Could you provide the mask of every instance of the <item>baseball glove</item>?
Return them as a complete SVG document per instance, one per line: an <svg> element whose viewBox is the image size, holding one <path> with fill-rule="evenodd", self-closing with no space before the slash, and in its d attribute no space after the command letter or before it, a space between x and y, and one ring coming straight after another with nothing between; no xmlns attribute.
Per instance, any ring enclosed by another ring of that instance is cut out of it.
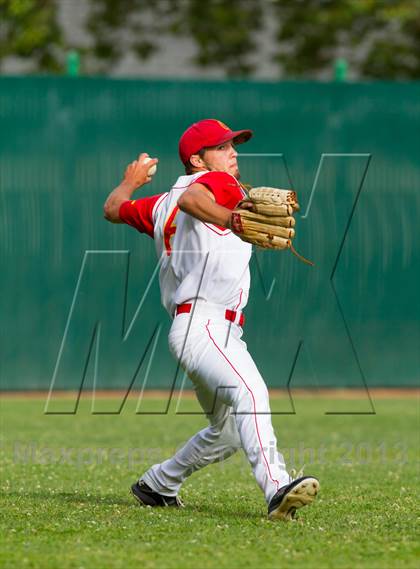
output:
<svg viewBox="0 0 420 569"><path fill-rule="evenodd" d="M295 224L294 213L300 209L295 191L266 187L259 187L248 190L247 198L240 202L237 207L232 213L231 220L231 230L244 241L251 243L260 247L274 249L289 249L300 257L293 248L292 241L295 235ZM305 262L312 263L303 258Z"/></svg>

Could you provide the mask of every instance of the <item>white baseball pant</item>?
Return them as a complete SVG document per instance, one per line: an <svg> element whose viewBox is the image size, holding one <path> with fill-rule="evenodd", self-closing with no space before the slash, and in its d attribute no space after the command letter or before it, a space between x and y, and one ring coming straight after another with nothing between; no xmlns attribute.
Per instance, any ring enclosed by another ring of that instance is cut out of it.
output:
<svg viewBox="0 0 420 569"><path fill-rule="evenodd" d="M180 314L175 317L169 335L169 345L172 353L186 371L193 384L199 401L211 424L196 434L171 458L150 468L141 478L155 491L168 496L177 495L184 480L194 472L214 462L226 459L240 448L244 449L258 484L263 491L268 503L279 488L290 481L283 457L277 450L277 443L272 424L267 387L247 349L246 343L241 340L242 330L240 326L225 319L226 308L198 301L190 314ZM235 321L239 319L239 312Z"/></svg>

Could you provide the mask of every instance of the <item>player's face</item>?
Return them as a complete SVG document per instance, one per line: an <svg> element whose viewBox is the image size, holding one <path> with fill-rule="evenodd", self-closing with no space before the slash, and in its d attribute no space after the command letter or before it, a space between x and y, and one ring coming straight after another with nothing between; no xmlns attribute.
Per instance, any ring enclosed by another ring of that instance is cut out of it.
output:
<svg viewBox="0 0 420 569"><path fill-rule="evenodd" d="M220 145L206 149L203 157L203 161L209 171L219 171L226 172L238 178L239 178L239 172L237 160L238 154L232 141L229 141Z"/></svg>

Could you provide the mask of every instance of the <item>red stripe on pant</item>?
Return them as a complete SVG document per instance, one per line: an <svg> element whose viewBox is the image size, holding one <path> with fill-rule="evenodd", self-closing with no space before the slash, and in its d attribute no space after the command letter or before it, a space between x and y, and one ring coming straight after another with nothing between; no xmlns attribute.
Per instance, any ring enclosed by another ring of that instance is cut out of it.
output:
<svg viewBox="0 0 420 569"><path fill-rule="evenodd" d="M252 391L247 384L244 379L236 369L227 357L219 347L212 336L208 327L210 323L210 319L207 323L206 328L209 337L213 343L216 348L227 362L243 383L251 395L253 401L254 413L254 417L257 435L262 454L266 465L269 477L273 483L277 485L278 490L280 486L280 482L272 477L269 464L266 458L261 440L259 431L258 427L256 407L255 399Z"/></svg>

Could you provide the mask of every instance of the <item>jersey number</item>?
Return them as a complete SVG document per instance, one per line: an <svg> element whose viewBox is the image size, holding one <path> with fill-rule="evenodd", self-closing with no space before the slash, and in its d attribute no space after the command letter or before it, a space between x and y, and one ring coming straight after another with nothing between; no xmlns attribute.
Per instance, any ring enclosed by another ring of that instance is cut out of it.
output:
<svg viewBox="0 0 420 569"><path fill-rule="evenodd" d="M164 244L167 256L170 256L172 249L171 244L171 240L176 232L177 227L175 222L175 218L179 210L177 205L172 211L169 216L164 226L164 233L163 231L164 239Z"/></svg>

